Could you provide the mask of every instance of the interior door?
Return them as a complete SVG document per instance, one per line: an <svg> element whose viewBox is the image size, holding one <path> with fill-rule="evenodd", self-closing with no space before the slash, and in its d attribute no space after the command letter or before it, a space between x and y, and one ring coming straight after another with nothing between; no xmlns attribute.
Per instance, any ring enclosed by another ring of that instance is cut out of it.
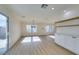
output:
<svg viewBox="0 0 79 59"><path fill-rule="evenodd" d="M0 13L0 54L3 54L7 51L8 47L9 40L8 31L8 22L9 24L7 16L3 15L5 14Z"/></svg>

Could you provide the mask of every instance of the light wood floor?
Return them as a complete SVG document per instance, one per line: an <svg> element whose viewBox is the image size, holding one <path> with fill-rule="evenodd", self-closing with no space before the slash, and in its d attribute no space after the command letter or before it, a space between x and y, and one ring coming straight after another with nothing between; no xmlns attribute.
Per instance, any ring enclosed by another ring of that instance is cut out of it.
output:
<svg viewBox="0 0 79 59"><path fill-rule="evenodd" d="M5 54L9 55L72 55L74 54L69 51L61 47L56 44L55 45L54 39L51 38L47 36L40 36L40 40L42 41L34 42L22 43L22 41L23 39L19 41L18 42L10 51L7 51L9 52Z"/></svg>

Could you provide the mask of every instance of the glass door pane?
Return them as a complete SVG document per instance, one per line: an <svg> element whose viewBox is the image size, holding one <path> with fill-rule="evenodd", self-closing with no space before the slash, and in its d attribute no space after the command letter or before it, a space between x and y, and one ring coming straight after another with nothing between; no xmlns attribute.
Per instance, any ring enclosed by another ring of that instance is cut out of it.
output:
<svg viewBox="0 0 79 59"><path fill-rule="evenodd" d="M2 54L6 52L7 48L8 39L7 38L7 17L1 14L0 15L0 54Z"/></svg>

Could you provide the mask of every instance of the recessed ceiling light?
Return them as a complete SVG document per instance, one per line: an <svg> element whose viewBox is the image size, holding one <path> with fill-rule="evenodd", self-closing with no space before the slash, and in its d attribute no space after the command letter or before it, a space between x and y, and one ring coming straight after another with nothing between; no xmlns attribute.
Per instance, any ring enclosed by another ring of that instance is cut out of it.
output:
<svg viewBox="0 0 79 59"><path fill-rule="evenodd" d="M55 8L52 8L53 11Z"/></svg>

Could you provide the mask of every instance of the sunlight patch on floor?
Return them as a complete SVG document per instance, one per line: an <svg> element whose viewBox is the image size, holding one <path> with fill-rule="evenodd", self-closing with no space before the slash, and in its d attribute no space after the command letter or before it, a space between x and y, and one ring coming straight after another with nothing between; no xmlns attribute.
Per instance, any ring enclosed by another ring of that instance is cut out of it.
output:
<svg viewBox="0 0 79 59"><path fill-rule="evenodd" d="M41 42L40 38L38 36L34 36L32 37L26 37L23 39L21 43L26 43L37 42Z"/></svg>
<svg viewBox="0 0 79 59"><path fill-rule="evenodd" d="M31 42L31 37L25 37L22 42L22 43Z"/></svg>
<svg viewBox="0 0 79 59"><path fill-rule="evenodd" d="M51 35L48 37L55 39L55 36Z"/></svg>

